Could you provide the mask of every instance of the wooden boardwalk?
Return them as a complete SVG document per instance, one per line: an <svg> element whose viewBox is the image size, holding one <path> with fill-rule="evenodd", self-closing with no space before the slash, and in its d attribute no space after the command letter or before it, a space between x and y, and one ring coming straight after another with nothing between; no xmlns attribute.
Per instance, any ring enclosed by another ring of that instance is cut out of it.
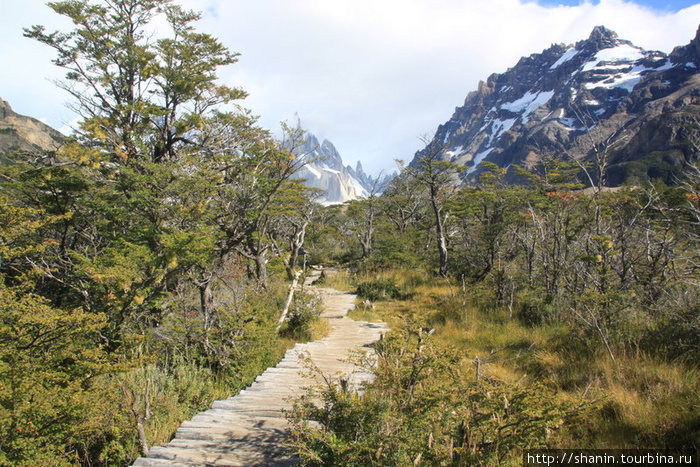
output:
<svg viewBox="0 0 700 467"><path fill-rule="evenodd" d="M322 295L324 310L321 317L329 319L332 329L329 335L323 339L305 344L297 344L288 351L277 366L269 368L249 387L232 398L213 402L212 408L182 423L173 440L163 445L151 448L147 457L137 459L133 465L141 467L178 466L287 466L296 464L296 457L283 445L289 429L285 414L292 406L293 400L304 393L306 388L319 382L317 377L311 377L303 361L307 356L324 375L343 376L352 388L372 376L347 361L351 351L368 346L377 341L386 330L385 325L351 320L344 315L354 306L355 296L331 289L312 287ZM319 276L317 272L306 279L308 284Z"/></svg>

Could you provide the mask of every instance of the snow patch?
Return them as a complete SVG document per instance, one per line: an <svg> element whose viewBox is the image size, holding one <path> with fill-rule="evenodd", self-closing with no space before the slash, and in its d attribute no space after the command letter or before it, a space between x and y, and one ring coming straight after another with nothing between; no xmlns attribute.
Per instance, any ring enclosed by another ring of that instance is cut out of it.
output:
<svg viewBox="0 0 700 467"><path fill-rule="evenodd" d="M322 169L327 172L340 175L340 171L326 167L323 167Z"/></svg>
<svg viewBox="0 0 700 467"><path fill-rule="evenodd" d="M360 197L366 198L369 195L367 191L355 177L349 176L350 180L356 192L356 194Z"/></svg>
<svg viewBox="0 0 700 467"><path fill-rule="evenodd" d="M540 107L546 104L551 99L554 94L554 91L541 92L533 93L529 90L525 95L515 101L507 103L501 105L501 109L507 110L516 113L522 112L521 117L523 124L527 123L528 116Z"/></svg>
<svg viewBox="0 0 700 467"><path fill-rule="evenodd" d="M515 123L517 119L509 119L503 120L497 119L492 122L491 133L487 147L490 147L494 141L498 140L503 132L509 131Z"/></svg>
<svg viewBox="0 0 700 467"><path fill-rule="evenodd" d="M685 67L692 68L697 68L697 67L694 62L689 62L685 64Z"/></svg>
<svg viewBox="0 0 700 467"><path fill-rule="evenodd" d="M446 151L444 151L444 154L449 157L452 158L460 154L463 150L463 146L458 146L456 147Z"/></svg>
<svg viewBox="0 0 700 467"><path fill-rule="evenodd" d="M604 65L604 62L621 62L632 63L645 57L644 56L643 52L637 48L627 44L621 44L616 47L600 50L591 61L588 62L583 65L582 71L588 71L597 68L609 68L609 65Z"/></svg>
<svg viewBox="0 0 700 467"><path fill-rule="evenodd" d="M485 130L492 122L492 121L488 116L492 113L497 113L497 109L496 107L492 107L485 115L484 119L485 123L483 125L479 130L479 132L481 132Z"/></svg>
<svg viewBox="0 0 700 467"><path fill-rule="evenodd" d="M315 168L311 165L307 165L303 167L308 170L311 174L320 179L322 176L320 172Z"/></svg>
<svg viewBox="0 0 700 467"><path fill-rule="evenodd" d="M501 105L501 109L510 111L516 113L523 111L525 109L537 98L538 94L535 94L528 90L525 95L513 102L505 103Z"/></svg>
<svg viewBox="0 0 700 467"><path fill-rule="evenodd" d="M574 124L576 123L577 119L572 117L561 117L557 120L565 126L569 128L574 128Z"/></svg>
<svg viewBox="0 0 700 467"><path fill-rule="evenodd" d="M492 152L494 148L490 148L486 150L479 153L475 155L473 159L474 165L467 170L466 174L468 175L472 173L476 170L478 165Z"/></svg>
<svg viewBox="0 0 700 467"><path fill-rule="evenodd" d="M637 65L627 72L614 75L607 79L592 83L585 83L584 86L586 89L603 88L609 89L614 88L620 88L632 93L633 88L641 81L644 71L661 71L666 69L667 64L659 68L649 68L642 65Z"/></svg>
<svg viewBox="0 0 700 467"><path fill-rule="evenodd" d="M579 52L573 47L564 52L564 53L555 63L550 66L550 70L555 69L574 58Z"/></svg>
<svg viewBox="0 0 700 467"><path fill-rule="evenodd" d="M657 71L664 71L670 69L674 67L670 59L667 59L663 65L659 67L651 68L648 69L659 72Z"/></svg>

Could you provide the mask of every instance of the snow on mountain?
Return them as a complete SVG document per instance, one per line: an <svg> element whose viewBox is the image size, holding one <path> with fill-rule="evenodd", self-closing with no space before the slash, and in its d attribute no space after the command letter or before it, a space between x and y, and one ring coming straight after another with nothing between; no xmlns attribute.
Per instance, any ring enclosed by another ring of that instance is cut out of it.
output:
<svg viewBox="0 0 700 467"><path fill-rule="evenodd" d="M450 120L440 126L430 144L417 153L411 165L415 166L425 152L438 150L441 158L467 166L466 182L478 182L481 163L487 160L505 168L515 164L533 169L544 156L590 160L595 146L607 145L616 149L610 153L608 183L618 184L630 179L660 176L669 180L686 161L698 157L697 151L687 143L689 126L700 110L700 77L697 66L700 62L700 34L686 46L677 48L669 55L656 51L647 51L617 36L614 32L600 26L594 29L589 38L572 45L554 45L540 53L524 57L512 68L501 74L493 74L466 97L464 105L456 108Z"/></svg>
<svg viewBox="0 0 700 467"><path fill-rule="evenodd" d="M342 158L333 144L327 140L320 142L314 134L307 133L303 146L294 151L297 157L307 163L293 176L304 180L305 185L322 191L318 202L325 205L339 204L352 200L368 196L373 187L375 182L373 178L365 174L359 161L355 170L344 164Z"/></svg>

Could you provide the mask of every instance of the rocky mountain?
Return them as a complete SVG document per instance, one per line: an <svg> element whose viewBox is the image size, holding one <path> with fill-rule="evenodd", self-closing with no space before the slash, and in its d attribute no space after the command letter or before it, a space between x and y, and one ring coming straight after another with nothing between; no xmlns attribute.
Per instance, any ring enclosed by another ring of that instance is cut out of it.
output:
<svg viewBox="0 0 700 467"><path fill-rule="evenodd" d="M658 177L672 183L686 161L698 158L700 142L700 33L686 46L678 47L670 54L642 49L602 26L597 26L588 38L573 45L554 45L540 53L523 58L512 68L501 74L493 74L466 97L464 105L457 107L451 118L439 127L431 143L415 155L412 166L429 151L439 152L439 158L468 166L464 176L468 183L477 183L482 161L492 162L502 167L518 165L533 169L543 157L554 157L566 160L597 160L606 162L606 184L613 185ZM508 175L514 180L514 171L510 170Z"/></svg>
<svg viewBox="0 0 700 467"><path fill-rule="evenodd" d="M7 162L13 153L40 150L55 150L61 145L65 138L61 133L36 119L18 114L13 111L9 103L0 98L0 161Z"/></svg>
<svg viewBox="0 0 700 467"><path fill-rule="evenodd" d="M303 178L307 186L320 189L322 193L319 202L329 205L342 203L351 200L368 196L374 188L375 180L364 172L360 161L354 170L351 166L345 166L339 153L333 144L328 139L320 143L314 134L307 133L304 145L295 151L297 158L307 163L295 174L295 178Z"/></svg>
<svg viewBox="0 0 700 467"><path fill-rule="evenodd" d="M377 181L371 176L365 173L359 161L355 168L345 166L339 153L332 143L326 140L320 143L314 135L307 134L304 145L294 151L299 158L306 162L300 171L295 174L295 178L304 178L306 185L321 190L319 201L324 204L338 204L350 200L365 197L374 190L378 192L391 180L389 176ZM8 102L0 99L0 163L8 163L22 152L41 151L56 151L65 140L65 136L56 130L36 119L15 113Z"/></svg>

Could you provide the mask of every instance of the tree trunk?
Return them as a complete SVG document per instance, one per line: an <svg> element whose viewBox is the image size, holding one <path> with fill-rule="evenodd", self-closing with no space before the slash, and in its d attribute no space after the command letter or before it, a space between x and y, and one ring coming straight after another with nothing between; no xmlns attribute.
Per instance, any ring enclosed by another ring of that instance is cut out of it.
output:
<svg viewBox="0 0 700 467"><path fill-rule="evenodd" d="M266 257L266 252L264 251L255 255L255 272L259 283L266 289L268 276L267 273L267 268L266 266L268 261Z"/></svg>
<svg viewBox="0 0 700 467"><path fill-rule="evenodd" d="M140 449L142 456L148 456L149 446L146 433L146 425L151 416L150 397L151 381L148 377L148 375L144 373L146 380L143 403L143 413L140 404L140 399L134 391L124 385L122 388L125 398L130 402L132 414L133 414L138 436Z"/></svg>
<svg viewBox="0 0 700 467"><path fill-rule="evenodd" d="M293 299L294 292L298 282L301 272L297 271L295 274L289 289L287 298L276 328L276 330L279 330L281 326L284 322L288 313L291 303Z"/></svg>
<svg viewBox="0 0 700 467"><path fill-rule="evenodd" d="M439 269L438 274L442 277L447 277L447 257L448 253L447 248L447 243L444 231L443 220L441 216L440 209L437 203L436 195L433 195L431 200L436 220L436 232L439 257Z"/></svg>
<svg viewBox="0 0 700 467"><path fill-rule="evenodd" d="M435 217L436 236L439 255L439 269L438 273L440 277L446 277L447 273L447 243L444 230L443 220L441 214L441 209L439 205L437 187L435 186L430 186L430 199Z"/></svg>
<svg viewBox="0 0 700 467"><path fill-rule="evenodd" d="M211 355L209 339L209 331L213 326L213 296L211 288L212 276L210 276L197 283L200 294L200 308L204 323L204 350L207 355Z"/></svg>
<svg viewBox="0 0 700 467"><path fill-rule="evenodd" d="M290 241L290 249L291 251L289 260L286 265L286 270L289 281L294 279L294 271L298 258L299 252L304 242L306 229L310 221L306 221L299 225L295 225L295 231Z"/></svg>

